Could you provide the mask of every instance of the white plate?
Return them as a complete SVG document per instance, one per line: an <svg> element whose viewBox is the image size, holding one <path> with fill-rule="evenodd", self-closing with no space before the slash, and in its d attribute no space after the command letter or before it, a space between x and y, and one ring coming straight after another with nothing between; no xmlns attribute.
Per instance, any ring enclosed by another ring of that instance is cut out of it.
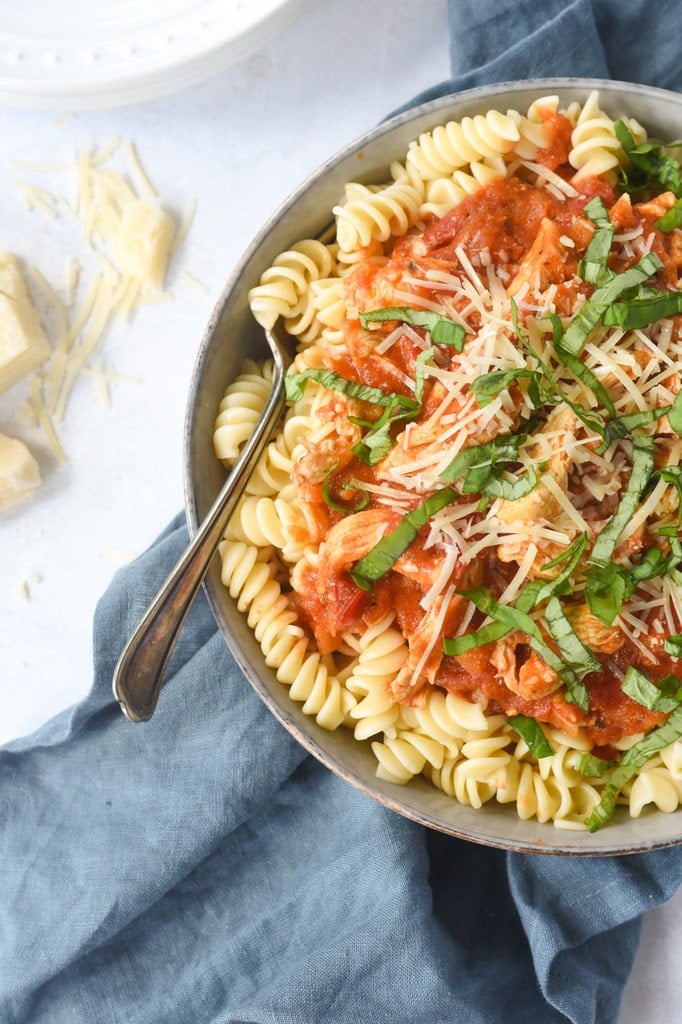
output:
<svg viewBox="0 0 682 1024"><path fill-rule="evenodd" d="M17 108L71 111L115 106L154 98L195 83L240 60L274 36L298 11L305 0L108 0L33 0L29 3L4 4L0 24L0 103Z"/></svg>

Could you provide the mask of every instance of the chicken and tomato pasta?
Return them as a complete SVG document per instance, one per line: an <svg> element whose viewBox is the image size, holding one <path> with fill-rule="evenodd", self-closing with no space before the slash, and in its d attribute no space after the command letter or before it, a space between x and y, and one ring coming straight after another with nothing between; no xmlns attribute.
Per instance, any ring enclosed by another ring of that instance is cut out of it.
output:
<svg viewBox="0 0 682 1024"><path fill-rule="evenodd" d="M598 829L623 802L635 816L648 806L674 811L682 795L682 546L681 542L682 364L682 173L672 151L651 142L637 121L605 113L596 94L562 109L556 97L543 97L526 112L497 111L434 128L414 141L384 184L350 183L334 211L335 240L302 239L276 259L250 293L252 313L267 328L279 318L298 342L298 355L287 379L288 409L220 545L224 578L278 677L324 729L348 728L375 751L380 777L401 784L420 774L458 801L477 807L490 800L513 804L519 814L570 829ZM215 428L215 454L231 465L265 400L270 367L249 363L227 392Z"/></svg>

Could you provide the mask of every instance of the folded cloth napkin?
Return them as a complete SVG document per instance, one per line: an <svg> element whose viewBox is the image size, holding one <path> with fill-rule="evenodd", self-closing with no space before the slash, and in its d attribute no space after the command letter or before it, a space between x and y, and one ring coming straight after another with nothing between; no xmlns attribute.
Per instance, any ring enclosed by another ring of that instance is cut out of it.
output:
<svg viewBox="0 0 682 1024"><path fill-rule="evenodd" d="M99 605L94 624L94 683L88 698L29 737L0 749L0 1020L5 1024L408 1024L492 1024L520 1020L528 1024L609 1024L617 1019L622 991L636 953L641 913L673 895L682 874L682 848L622 858L593 859L506 854L429 832L363 796L311 759L268 712L246 683L218 633L203 595L195 603L172 661L159 712L145 727L127 723L111 695L111 673L123 643L188 540L180 516L142 557L118 574ZM641 0L531 0L451 0L453 80L432 89L433 95L491 81L542 75L609 76L678 88L682 81L674 32L676 0L659 0L654 18Z"/></svg>

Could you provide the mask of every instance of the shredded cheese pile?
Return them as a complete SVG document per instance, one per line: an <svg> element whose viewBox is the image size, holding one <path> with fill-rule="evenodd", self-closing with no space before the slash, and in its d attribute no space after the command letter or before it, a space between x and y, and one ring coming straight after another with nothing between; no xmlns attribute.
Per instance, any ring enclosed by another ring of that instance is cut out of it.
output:
<svg viewBox="0 0 682 1024"><path fill-rule="evenodd" d="M169 259L190 228L196 203L192 202L178 226L161 203L156 190L142 166L132 143L115 139L97 150L83 147L67 163L21 163L20 170L41 175L68 174L71 185L70 198L27 180L19 181L20 199L24 208L52 218L69 217L79 225L83 244L83 254L69 257L66 268L65 297L34 267L29 268L30 279L45 299L55 331L52 355L46 364L31 376L27 418L41 427L56 458L64 464L67 460L56 429L63 419L75 382L83 372L95 375L105 385L113 376L92 366L92 358L111 322L128 318L141 305L171 300L172 296L164 287ZM122 170L114 165L114 158L120 151L126 164Z"/></svg>

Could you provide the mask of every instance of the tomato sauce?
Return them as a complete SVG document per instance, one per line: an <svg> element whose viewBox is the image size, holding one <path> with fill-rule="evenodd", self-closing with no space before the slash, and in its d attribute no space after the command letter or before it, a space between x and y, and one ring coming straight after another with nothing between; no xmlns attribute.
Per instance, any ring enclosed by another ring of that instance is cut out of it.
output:
<svg viewBox="0 0 682 1024"><path fill-rule="evenodd" d="M665 655L659 656L658 664L654 666L644 659L642 652L627 640L620 650L603 661L604 672L588 674L584 679L589 695L590 712L586 714L566 700L562 690L535 700L527 699L509 690L490 664L490 647L481 647L456 658L444 658L438 680L446 690L477 700L487 699L490 711L501 711L507 714L524 714L573 734L580 727L595 746L606 746L625 736L648 731L663 722L667 716L650 711L621 691L620 679L630 665L636 666L655 683L669 674L682 676L680 665Z"/></svg>

